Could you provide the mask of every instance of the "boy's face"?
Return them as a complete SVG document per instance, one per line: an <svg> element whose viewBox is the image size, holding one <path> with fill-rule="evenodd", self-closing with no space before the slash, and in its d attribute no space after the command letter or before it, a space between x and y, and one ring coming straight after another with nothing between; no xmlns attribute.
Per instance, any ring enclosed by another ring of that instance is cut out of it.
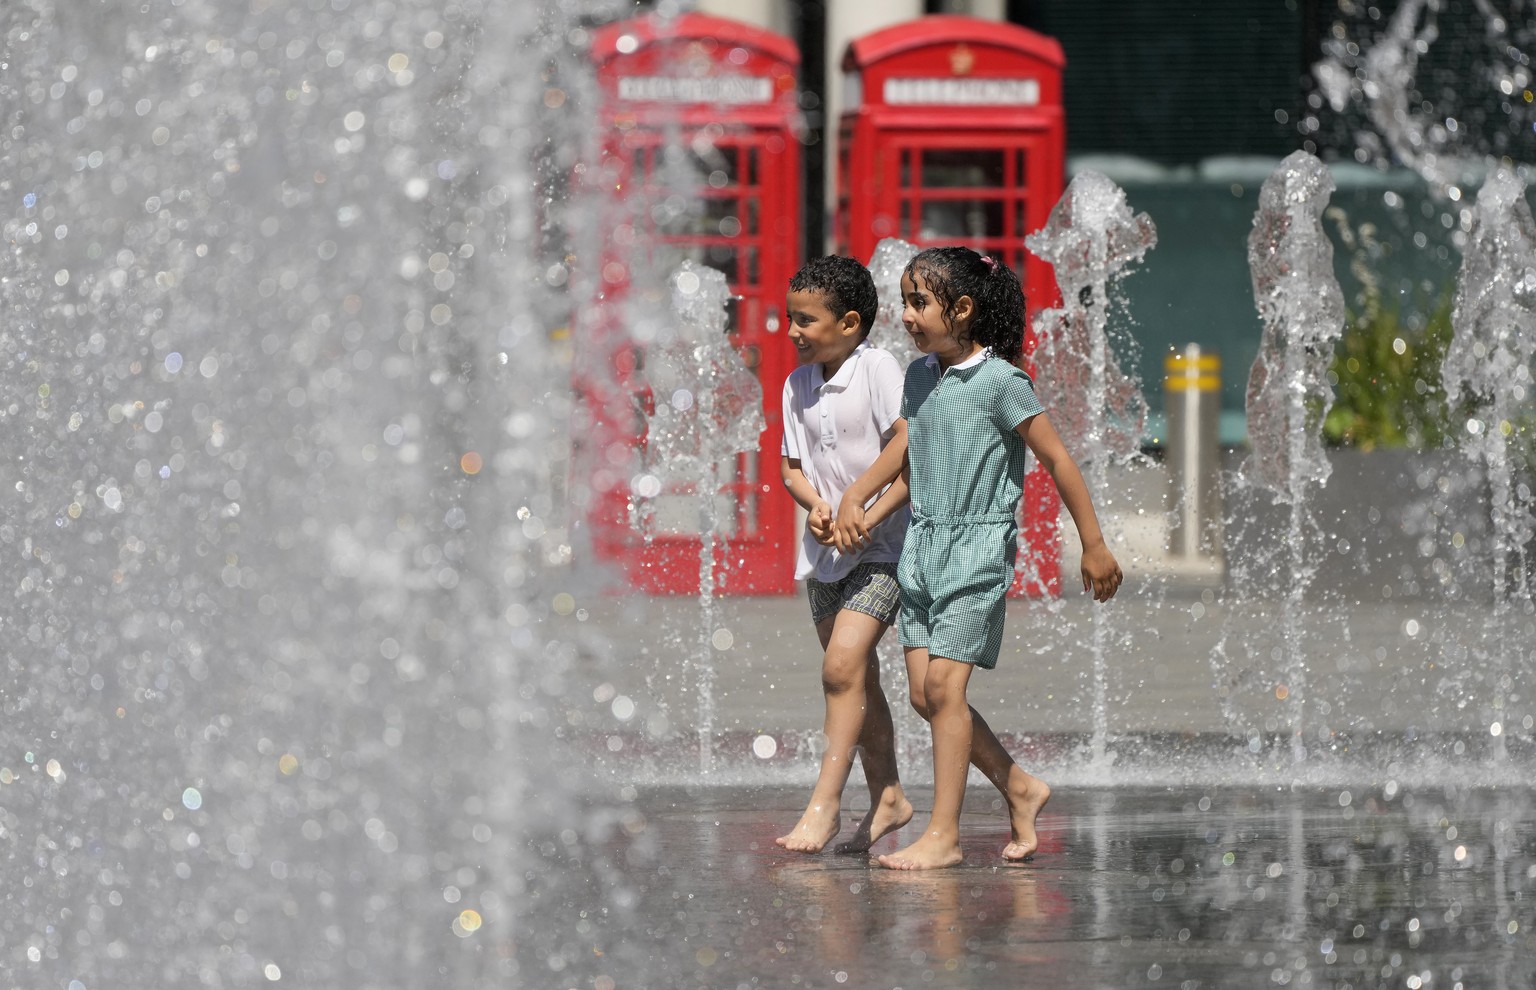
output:
<svg viewBox="0 0 1536 990"><path fill-rule="evenodd" d="M800 290L788 292L786 306L789 324L789 337L796 348L801 364L820 363L838 367L863 339L859 316L855 311L837 315L829 306L827 294L816 290Z"/></svg>

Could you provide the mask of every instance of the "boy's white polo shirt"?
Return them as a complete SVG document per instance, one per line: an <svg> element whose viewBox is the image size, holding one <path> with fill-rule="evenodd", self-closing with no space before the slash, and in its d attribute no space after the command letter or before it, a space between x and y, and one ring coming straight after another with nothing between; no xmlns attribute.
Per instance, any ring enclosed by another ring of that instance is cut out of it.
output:
<svg viewBox="0 0 1536 990"><path fill-rule="evenodd" d="M844 491L873 463L889 438L901 412L904 372L895 356L864 341L846 359L829 382L820 363L800 366L786 378L783 394L783 455L800 461L802 471L819 494L831 504L835 516ZM794 578L831 582L842 579L860 562L895 562L899 559L909 519L905 506L876 526L866 547L848 555L816 542L808 531L802 535Z"/></svg>

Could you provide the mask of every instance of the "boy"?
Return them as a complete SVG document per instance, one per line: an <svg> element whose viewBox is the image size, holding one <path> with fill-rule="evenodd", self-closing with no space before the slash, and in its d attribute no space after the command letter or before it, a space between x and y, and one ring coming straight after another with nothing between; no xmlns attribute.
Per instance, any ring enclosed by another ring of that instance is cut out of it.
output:
<svg viewBox="0 0 1536 990"><path fill-rule="evenodd" d="M784 444L781 477L790 494L809 514L797 557L796 580L806 580L813 621L822 645L826 748L813 794L798 824L775 842L792 851L817 853L840 832L840 801L855 752L861 754L872 808L838 852L863 852L882 837L908 823L913 812L898 779L891 714L878 679L877 642L896 617L900 598L895 572L907 525L906 480L898 477L864 512L859 539L839 549L833 526L843 491L867 470L886 446L903 453L906 443L905 422L900 416L904 372L894 357L866 341L877 311L876 291L870 273L854 259L833 256L810 261L790 280L787 300L788 332L803 364L785 382L783 397Z"/></svg>

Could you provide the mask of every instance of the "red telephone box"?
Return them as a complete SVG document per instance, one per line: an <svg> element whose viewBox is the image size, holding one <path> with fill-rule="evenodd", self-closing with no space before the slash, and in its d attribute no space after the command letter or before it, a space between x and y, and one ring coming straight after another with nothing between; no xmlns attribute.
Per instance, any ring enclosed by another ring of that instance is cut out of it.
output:
<svg viewBox="0 0 1536 990"><path fill-rule="evenodd" d="M1060 97L1064 54L1058 41L1015 25L960 16L934 15L879 30L851 41L842 63L848 88L840 128L836 222L839 251L868 260L881 238L899 237L921 247L961 244L1008 262L1021 276L1031 313L1058 303L1057 287L1049 265L1025 252L1025 236L1043 226L1064 189L1065 119ZM1026 479L1021 539L1027 563L1017 590L1028 594L1057 593L1061 582L1056 532L1059 503L1049 477L1037 467ZM1026 324L1025 361L1035 344Z"/></svg>
<svg viewBox="0 0 1536 990"><path fill-rule="evenodd" d="M687 207L680 211L643 210L632 216L622 239L649 251L649 273L668 271L686 259L721 270L734 297L728 334L762 385L766 428L757 451L740 455L722 472L727 510L718 514L724 539L717 542L716 589L726 594L792 592L794 508L779 482L781 387L797 361L780 314L788 280L800 265L801 151L797 80L798 51L789 39L740 22L691 13L668 19L645 17L607 25L595 32L591 49L600 86L604 181L615 182L641 203L657 203L680 194ZM606 503L607 525L597 525L597 552L625 566L634 585L651 593L698 593L700 543L699 492L675 482L657 492L637 493L616 485ZM609 293L633 291L623 259L602 264L602 278ZM631 440L643 447L643 424L631 420ZM631 524L638 515L648 520L643 530Z"/></svg>

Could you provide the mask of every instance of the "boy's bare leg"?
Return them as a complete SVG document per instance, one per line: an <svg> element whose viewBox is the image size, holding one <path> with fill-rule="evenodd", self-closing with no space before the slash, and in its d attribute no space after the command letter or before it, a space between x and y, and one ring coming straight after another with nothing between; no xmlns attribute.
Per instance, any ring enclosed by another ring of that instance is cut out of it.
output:
<svg viewBox="0 0 1536 990"><path fill-rule="evenodd" d="M850 839L837 845L834 851L841 854L865 852L882 837L903 827L912 818L913 810L900 783L895 754L895 732L890 708L879 679L879 658L873 646L868 656L864 681L865 703L864 728L859 740L859 751L870 795L870 808Z"/></svg>
<svg viewBox="0 0 1536 990"><path fill-rule="evenodd" d="M973 665L941 657L929 657L922 689L933 737L935 787L933 807L928 826L917 840L905 848L878 858L881 865L894 869L913 870L940 868L958 864L963 859L959 839L959 821L971 756L973 731L972 714L965 695ZM913 650L908 651L909 675L913 670Z"/></svg>
<svg viewBox="0 0 1536 990"><path fill-rule="evenodd" d="M818 779L805 812L792 830L774 841L788 850L812 853L821 851L840 829L840 803L854 754L864 731L866 697L865 684L867 661L887 624L868 614L844 609L816 626L825 651L823 665L823 687L826 705L824 728L826 744Z"/></svg>

